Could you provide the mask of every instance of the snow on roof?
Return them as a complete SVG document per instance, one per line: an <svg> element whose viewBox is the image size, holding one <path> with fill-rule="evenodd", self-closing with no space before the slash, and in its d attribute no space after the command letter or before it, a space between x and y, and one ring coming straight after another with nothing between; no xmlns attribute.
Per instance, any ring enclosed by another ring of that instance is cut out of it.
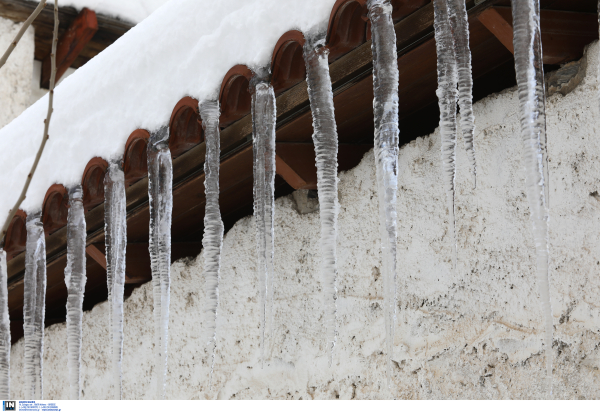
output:
<svg viewBox="0 0 600 412"><path fill-rule="evenodd" d="M69 6L74 8L80 10L86 7L100 14L113 17L132 22L137 24L146 18L158 8L170 0L59 0L59 7ZM41 0L31 0L39 3ZM53 4L53 0L47 2Z"/></svg>
<svg viewBox="0 0 600 412"><path fill-rule="evenodd" d="M54 111L49 130L50 138L21 208L29 213L40 211L47 189L55 182L71 187L81 182L83 172L89 160L97 156L109 160L122 159L126 141L131 132L139 128L153 131L168 123L174 106L185 95L201 100L216 99L224 76L235 64L245 64L251 68L263 67L269 64L274 47L280 36L289 30L296 29L308 34L325 32L334 0L171 0L62 82L55 90ZM48 102L46 95L0 131L0 220L5 218L19 195L41 141Z"/></svg>

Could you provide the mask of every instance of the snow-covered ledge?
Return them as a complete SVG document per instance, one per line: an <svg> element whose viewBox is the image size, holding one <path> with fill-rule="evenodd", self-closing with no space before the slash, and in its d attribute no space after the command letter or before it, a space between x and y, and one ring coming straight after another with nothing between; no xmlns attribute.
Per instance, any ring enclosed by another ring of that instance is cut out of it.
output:
<svg viewBox="0 0 600 412"><path fill-rule="evenodd" d="M393 395L402 398L538 398L545 359L541 354L541 318L535 281L532 237L525 196L515 88L482 100L474 106L477 122L478 188L473 190L463 147L458 151L457 197L458 271L453 274L441 172L439 133L420 138L401 148L399 165L399 311L395 338ZM208 385L210 360L202 345L203 257L173 264L167 398L373 398L386 397L383 316L377 202L373 156L371 151L355 169L341 174L339 188L339 334L333 367L329 368L321 321L323 307L319 297L318 213L298 214L292 196L277 200L276 227L275 331L267 339L268 362L262 370L259 361L259 299L255 262L255 230L252 216L240 220L227 234L224 244L216 358L212 390ZM581 84L564 97L558 93L548 98L548 132L551 184L551 292L555 328L554 354L554 395L559 398L600 398L600 241L600 153L597 79L598 43L589 47ZM125 398L151 398L153 394L153 333L151 284L145 284L125 302L125 334L123 394ZM109 338L107 326L107 306L104 302L85 314L83 330L83 399L109 397ZM64 323L45 330L44 397L51 400L68 397ZM23 340L12 348L12 398L23 398Z"/></svg>

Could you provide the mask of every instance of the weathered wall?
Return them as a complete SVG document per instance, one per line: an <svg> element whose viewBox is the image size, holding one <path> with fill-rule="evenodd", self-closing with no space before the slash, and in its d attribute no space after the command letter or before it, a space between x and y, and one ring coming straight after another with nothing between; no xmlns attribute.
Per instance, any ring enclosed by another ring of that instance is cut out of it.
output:
<svg viewBox="0 0 600 412"><path fill-rule="evenodd" d="M479 101L475 106L477 124L478 188L473 190L462 141L458 151L457 195L458 269L452 270L445 197L441 182L440 140L437 132L402 147L399 162L398 319L396 325L392 395L399 398L538 398L543 371L542 326L534 268L533 244L524 189L515 88ZM223 249L217 348L212 387L207 384L211 362L201 343L203 303L203 257L173 264L167 394L169 398L386 398L382 289L373 152L368 153L358 167L340 175L338 340L333 366L329 369L321 321L318 213L298 215L291 196L277 200L275 268L275 327L267 342L268 361L262 370L259 363L259 299L255 261L253 218L243 218L227 233ZM600 362L600 168L599 117L596 74L599 47L595 43L588 54L589 67L582 65L583 82L564 97L557 93L548 98L548 132L551 185L551 292L555 329L553 349L556 398L600 398ZM125 303L124 397L148 398L153 396L153 350L152 299L150 283L137 290ZM83 398L92 399L109 397L107 309L105 302L85 314L82 363ZM67 397L65 327L61 324L46 329L44 374L46 399ZM23 397L23 340L12 347L12 397Z"/></svg>
<svg viewBox="0 0 600 412"><path fill-rule="evenodd" d="M29 106L32 92L33 63L34 55L34 30L31 26L25 33L3 68L0 71L0 129L19 115ZM5 52L20 28L21 24L16 24L11 20L0 17L0 55Z"/></svg>

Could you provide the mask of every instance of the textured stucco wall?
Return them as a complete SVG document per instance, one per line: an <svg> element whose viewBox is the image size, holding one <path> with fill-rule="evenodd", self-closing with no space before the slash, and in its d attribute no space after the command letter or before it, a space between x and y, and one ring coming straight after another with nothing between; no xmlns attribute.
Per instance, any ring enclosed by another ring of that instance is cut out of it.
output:
<svg viewBox="0 0 600 412"><path fill-rule="evenodd" d="M539 398L544 357L541 351L542 326L534 268L533 244L525 196L515 88L482 100L475 105L477 124L478 188L473 190L461 140L458 152L457 197L458 269L451 270L451 249L441 172L439 133L420 138L401 148L399 163L398 318L396 326L392 394L385 392L384 327L375 177L372 151L355 169L340 175L338 340L333 365L329 369L321 321L323 310L319 299L319 213L297 214L292 196L277 200L276 221L274 332L268 337L266 349L269 359L262 370L259 363L259 302L255 269L254 224L252 217L241 219L226 235L223 250L218 327L218 342L212 387L208 385L210 358L201 345L203 302L203 257L173 264L167 394L169 398L305 398L528 398ZM600 398L600 194L600 144L597 138L600 119L596 78L598 47L595 43L588 52L583 82L564 97L558 93L548 98L548 133L551 185L551 292L555 329L553 349L555 396L559 398ZM124 395L127 399L153 397L153 337L151 284L147 284L136 291L125 303ZM83 399L109 397L107 308L104 302L85 314L82 363ZM46 398L65 398L68 393L64 324L46 328L44 373ZM23 340L12 347L12 397L23 397Z"/></svg>
<svg viewBox="0 0 600 412"><path fill-rule="evenodd" d="M32 92L33 63L34 55L34 30L31 26L25 33L6 63L0 70L0 129L19 115L29 106ZM21 25L20 23L15 23L11 20L0 17L0 55L5 52L19 30Z"/></svg>

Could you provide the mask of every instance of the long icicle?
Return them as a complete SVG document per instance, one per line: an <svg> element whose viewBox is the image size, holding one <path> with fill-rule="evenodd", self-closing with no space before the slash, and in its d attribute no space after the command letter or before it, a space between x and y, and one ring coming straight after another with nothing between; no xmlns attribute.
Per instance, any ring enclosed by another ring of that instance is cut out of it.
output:
<svg viewBox="0 0 600 412"><path fill-rule="evenodd" d="M221 217L219 203L220 137L219 120L220 114L219 101L205 101L200 106L200 113L202 121L202 126L205 134L206 150L206 157L204 165L205 179L205 194L206 202L204 220L204 234L202 243L204 251L204 273L206 289L206 298L204 322L206 333L206 340L211 356L211 365L209 381L211 382L214 368L216 343L216 328L217 312L219 301L220 264L224 227Z"/></svg>
<svg viewBox="0 0 600 412"><path fill-rule="evenodd" d="M307 39L304 48L304 57L307 75L308 92L313 122L313 141L315 146L321 229L320 248L322 256L321 265L321 278L323 291L324 321L327 346L329 354L329 366L333 361L333 353L337 340L337 223L339 207L337 186L338 182L337 174L338 138L334 112L333 94L328 61L329 50L324 46L324 39Z"/></svg>
<svg viewBox="0 0 600 412"><path fill-rule="evenodd" d="M169 132L167 127L164 127L152 135L148 150L148 171L150 216L149 237L154 303L155 339L155 358L157 375L156 399L165 399L168 348L168 336L170 293L171 234L172 210L173 201L172 190L173 175L171 154L168 145Z"/></svg>
<svg viewBox="0 0 600 412"><path fill-rule="evenodd" d="M458 99L460 110L460 125L465 147L469 161L473 178L473 186L475 189L477 180L476 175L476 159L474 145L474 135L475 127L473 111L473 101L472 92L473 88L472 69L472 62L469 44L469 27L467 14L465 0L449 0L449 9L450 21L452 25L456 56L458 80Z"/></svg>
<svg viewBox="0 0 600 412"><path fill-rule="evenodd" d="M380 218L380 231L381 239L384 299L384 308L386 335L387 379L388 388L391 387L393 349L396 318L396 292L397 224L397 212L396 207L397 199L399 140L398 113L398 95L399 75L397 59L396 38L392 17L392 7L389 0L371 0L367 2L371 24L373 64L374 114L374 146Z"/></svg>
<svg viewBox="0 0 600 412"><path fill-rule="evenodd" d="M107 268L107 280L109 315L109 332L111 343L111 352L114 394L114 398L118 400L122 399L122 356L124 336L123 331L123 306L125 275L125 263L127 236L126 201L124 173L118 164L110 164L104 180L105 190L105 241Z"/></svg>
<svg viewBox="0 0 600 412"><path fill-rule="evenodd" d="M77 186L69 192L69 204L67 228L67 264L65 270L65 282L68 291L68 295L66 307L67 311L67 335L69 379L71 400L79 400L81 391L80 373L81 361L83 303L86 280L86 225L82 198L83 191L81 186Z"/></svg>
<svg viewBox="0 0 600 412"><path fill-rule="evenodd" d="M8 307L7 272L7 259L6 252L0 247L0 336L0 397L3 399L10 399L10 360L11 342L10 323Z"/></svg>
<svg viewBox="0 0 600 412"><path fill-rule="evenodd" d="M257 266L261 301L260 305L261 317L261 365L264 365L265 355L265 332L268 326L272 332L273 281L274 271L273 265L274 253L274 214L275 148L276 108L273 88L268 82L260 81L253 87L252 102L253 137L254 173L254 215L256 223Z"/></svg>
<svg viewBox="0 0 600 412"><path fill-rule="evenodd" d="M437 54L438 87L437 94L440 113L440 126L443 176L444 188L446 192L449 222L449 231L452 244L452 256L453 268L456 269L457 259L457 252L455 222L455 182L456 166L455 159L457 127L456 113L457 109L457 66L448 9L446 0L434 0L434 25Z"/></svg>
<svg viewBox="0 0 600 412"><path fill-rule="evenodd" d="M552 360L553 322L550 298L549 272L548 203L548 177L546 147L545 88L544 84L539 11L539 0L512 0L515 62L519 99L521 128L521 135L523 146L523 160L526 176L526 192L530 210L536 253L537 281L540 294L545 327L544 340L544 347L546 358L546 371L545 388L550 398L552 394Z"/></svg>
<svg viewBox="0 0 600 412"><path fill-rule="evenodd" d="M39 214L28 216L26 224L27 234L24 282L24 304L23 308L24 330L24 359L25 393L27 399L38 400L43 399L43 347L46 287L46 253L45 234Z"/></svg>

